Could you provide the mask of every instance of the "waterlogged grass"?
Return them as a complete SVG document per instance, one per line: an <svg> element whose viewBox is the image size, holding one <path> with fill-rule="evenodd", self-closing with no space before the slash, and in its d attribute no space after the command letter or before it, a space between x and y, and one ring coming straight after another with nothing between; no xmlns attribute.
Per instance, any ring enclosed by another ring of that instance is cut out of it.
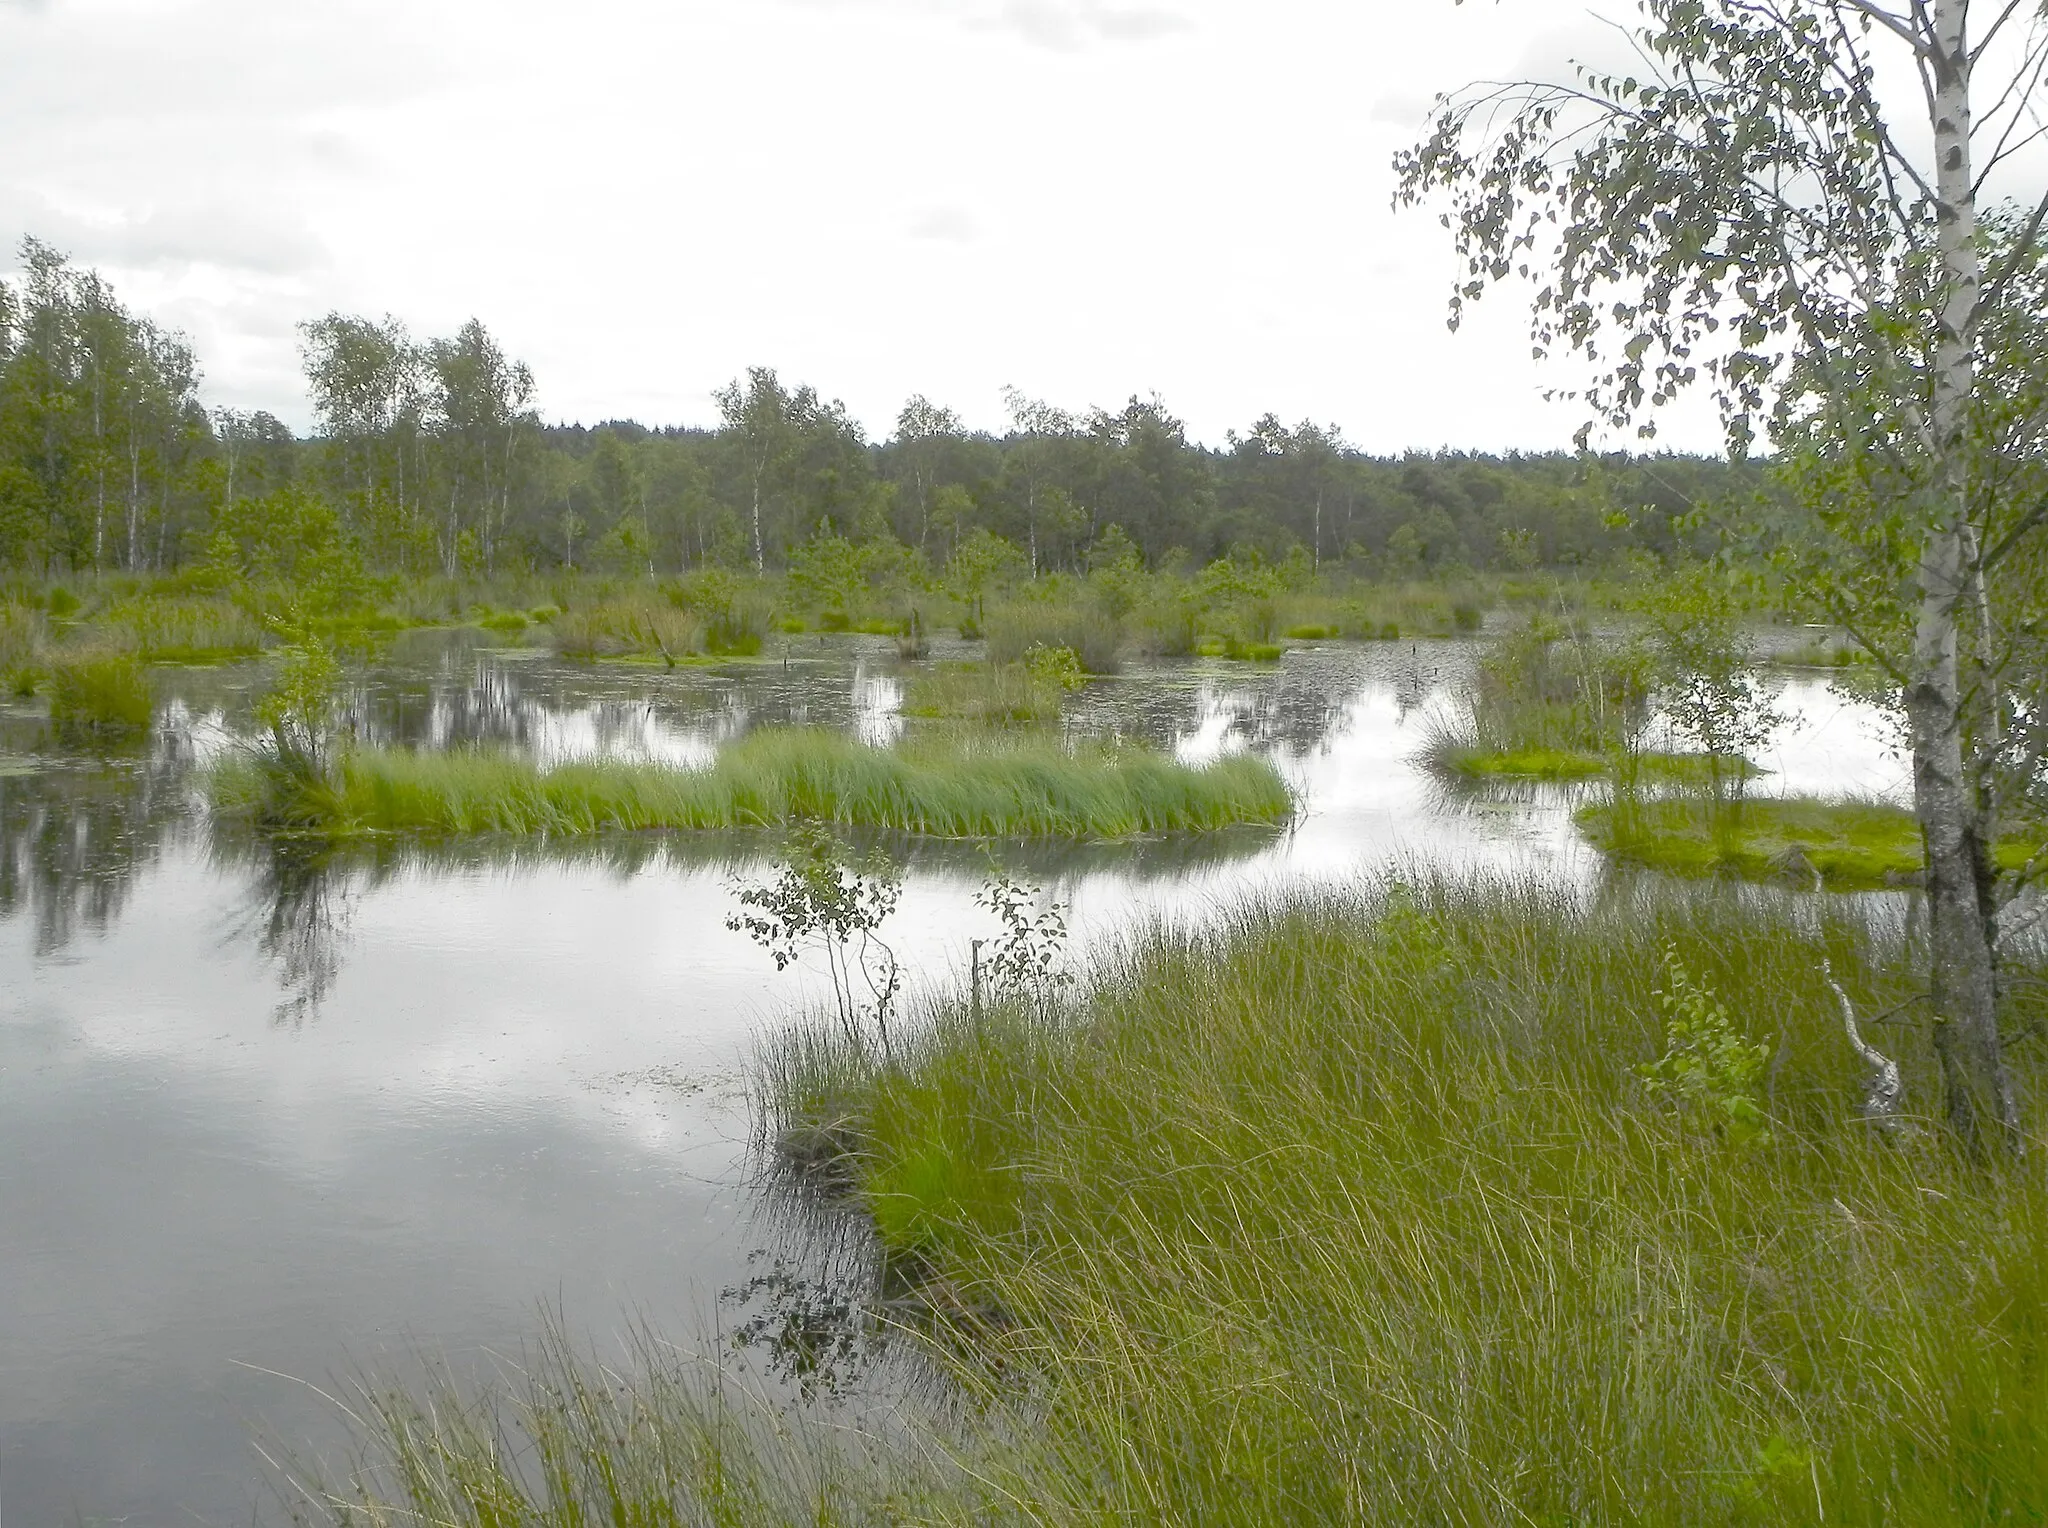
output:
<svg viewBox="0 0 2048 1528"><path fill-rule="evenodd" d="M375 832L455 835L485 833L569 835L619 831L776 827L805 820L947 838L1021 837L1102 840L1286 822L1295 808L1285 784L1269 761L1240 754L1198 768L1138 749L1066 751L1052 744L875 749L823 730L758 732L724 749L707 769L681 769L637 761L599 760L543 770L522 757L489 752L358 749L341 758L332 778L294 788L253 760L222 765L208 778L212 804L222 813L338 836ZM280 787L300 790L294 802L276 800Z"/></svg>
<svg viewBox="0 0 2048 1528"><path fill-rule="evenodd" d="M1826 887L1844 892L1906 883L1919 875L1924 863L1920 828L1911 812L1886 802L1800 798L1744 801L1737 809L1696 796L1598 803L1581 808L1575 818L1588 840L1615 860L1687 877L1720 877L1808 884L1817 870ZM2042 844L2039 830L2000 842L1993 857L2002 869L2018 869Z"/></svg>
<svg viewBox="0 0 2048 1528"><path fill-rule="evenodd" d="M1272 663L1280 661L1285 655L1285 643L1241 639L1232 635L1201 643L1197 650L1201 656L1243 662Z"/></svg>
<svg viewBox="0 0 2048 1528"><path fill-rule="evenodd" d="M1566 892L1496 885L1327 894L1241 909L1212 934L1150 932L1101 964L1075 1000L972 1016L949 1008L887 1068L867 1067L824 1031L804 1031L770 1055L763 1075L770 1137L834 1154L889 1243L959 1304L996 1313L962 1377L994 1421L937 1446L966 1461L983 1494L921 1502L923 1520L1055 1523L1868 1524L2042 1521L2048 1499L2048 1180L1971 1165L1929 1128L1907 1144L1876 1138L1855 1113L1860 1075L1821 972L1823 955L1867 1016L1908 1002L1916 961L1837 903L1799 926L1735 890L1678 887L1588 906ZM1772 1053L1756 1086L1768 1136L1731 1140L1721 1108L1651 1093L1637 1070L1664 1053L1668 953ZM1910 1108L1931 1111L1937 1092L1925 1034L1891 1025L1875 1031L1903 1060Z"/></svg>

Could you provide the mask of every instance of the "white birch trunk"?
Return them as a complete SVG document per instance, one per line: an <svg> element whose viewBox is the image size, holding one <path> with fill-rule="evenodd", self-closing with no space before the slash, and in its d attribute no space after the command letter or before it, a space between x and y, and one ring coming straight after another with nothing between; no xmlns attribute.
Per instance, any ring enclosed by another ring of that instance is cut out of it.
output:
<svg viewBox="0 0 2048 1528"><path fill-rule="evenodd" d="M1970 62L1965 27L1968 0L1932 0L1931 19L1937 56L1931 70L1939 251L1945 280L1932 381L1932 429L1941 475L1920 565L1920 593L1907 712L1910 725L1916 809L1925 837L1934 1029L1949 1122L1967 1139L1982 1145L1995 1133L2012 1150L2020 1146L2017 1099L2002 1054L1997 1027L1992 899L1986 821L1966 766L1960 620L1974 578L1967 457L1968 406L1974 386L1973 315L1981 281L1971 148Z"/></svg>

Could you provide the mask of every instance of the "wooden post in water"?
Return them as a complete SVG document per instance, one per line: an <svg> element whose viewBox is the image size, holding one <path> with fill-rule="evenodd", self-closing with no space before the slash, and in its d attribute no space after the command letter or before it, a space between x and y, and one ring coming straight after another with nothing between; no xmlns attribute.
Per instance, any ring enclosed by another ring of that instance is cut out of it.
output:
<svg viewBox="0 0 2048 1528"><path fill-rule="evenodd" d="M982 1013L980 979L980 954L984 940L976 938L970 941L971 955L970 965L971 1015L974 1026L978 1031L981 1023Z"/></svg>

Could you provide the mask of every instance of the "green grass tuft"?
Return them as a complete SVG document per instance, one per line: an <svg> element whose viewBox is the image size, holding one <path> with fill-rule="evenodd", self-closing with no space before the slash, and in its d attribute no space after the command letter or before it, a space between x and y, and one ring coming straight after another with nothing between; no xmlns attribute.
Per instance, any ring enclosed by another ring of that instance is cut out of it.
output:
<svg viewBox="0 0 2048 1528"><path fill-rule="evenodd" d="M73 742L112 743L134 740L147 731L153 708L153 691L143 666L130 655L89 652L66 655L52 662L50 679L51 721L60 736Z"/></svg>

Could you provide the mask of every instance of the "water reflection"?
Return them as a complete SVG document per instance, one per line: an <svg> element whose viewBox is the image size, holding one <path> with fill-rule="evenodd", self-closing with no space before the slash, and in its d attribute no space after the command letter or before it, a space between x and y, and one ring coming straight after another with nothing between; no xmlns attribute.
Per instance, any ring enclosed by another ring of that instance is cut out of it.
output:
<svg viewBox="0 0 2048 1528"><path fill-rule="evenodd" d="M250 842L215 839L215 862L245 870L249 886L232 937L252 938L257 949L273 965L282 995L273 1013L273 1023L293 1028L312 1020L339 977L353 911L361 895L361 875L331 848L297 841Z"/></svg>
<svg viewBox="0 0 2048 1528"><path fill-rule="evenodd" d="M183 766L159 758L122 764L99 760L45 761L0 770L0 920L25 916L35 924L34 953L44 957L62 950L81 933L103 933L127 905L137 874L157 858L171 834L188 816Z"/></svg>

